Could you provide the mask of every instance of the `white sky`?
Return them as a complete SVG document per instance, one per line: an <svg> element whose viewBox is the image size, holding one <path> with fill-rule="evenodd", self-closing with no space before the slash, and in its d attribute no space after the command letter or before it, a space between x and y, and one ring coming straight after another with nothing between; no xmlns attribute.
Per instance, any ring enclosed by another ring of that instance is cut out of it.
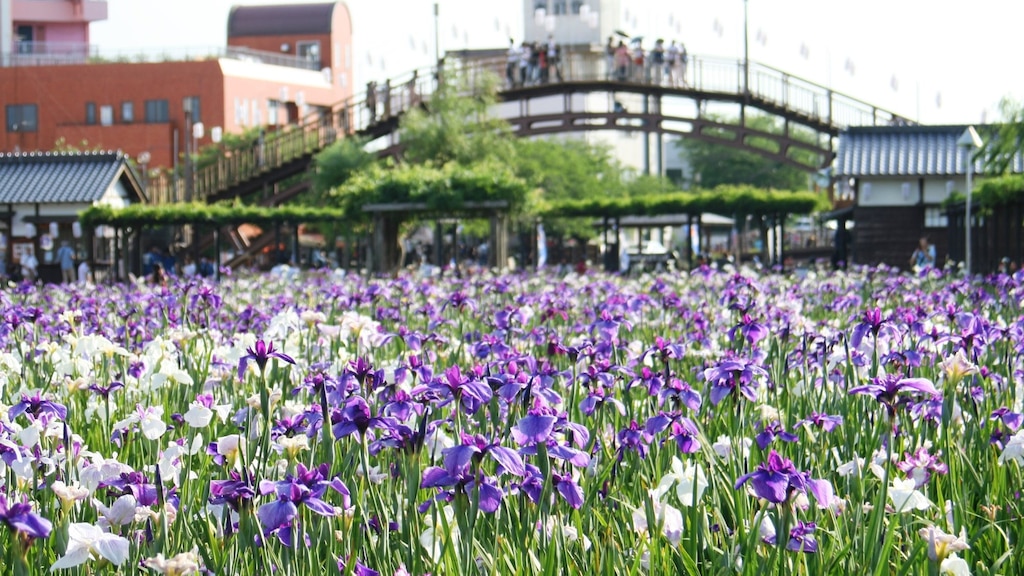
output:
<svg viewBox="0 0 1024 576"><path fill-rule="evenodd" d="M1005 96L1024 100L1020 26L1024 19L1024 0L749 0L750 59L775 67L925 123L969 123L998 120L998 101ZM103 49L147 49L225 45L227 13L233 3L264 4L299 3L310 0L173 0L108 0L109 20L92 25L91 42ZM353 22L356 87L371 79L398 75L433 62L434 51L433 0L348 0ZM739 0L622 0L623 10L631 14L623 26L628 33L685 41L690 54L741 57L743 50L743 2ZM523 0L440 0L440 49L504 47L509 36L522 37Z"/></svg>

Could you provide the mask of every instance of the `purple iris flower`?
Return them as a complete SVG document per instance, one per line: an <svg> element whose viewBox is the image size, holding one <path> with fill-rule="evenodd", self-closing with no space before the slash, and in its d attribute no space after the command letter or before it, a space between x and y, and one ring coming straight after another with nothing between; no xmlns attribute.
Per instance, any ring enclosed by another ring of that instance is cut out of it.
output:
<svg viewBox="0 0 1024 576"><path fill-rule="evenodd" d="M902 392L917 392L937 397L939 393L930 380L922 378L904 378L897 374L887 374L880 377L872 378L871 383L849 389L848 394L864 394L873 396L876 400L889 408L890 413L894 413L897 397Z"/></svg>
<svg viewBox="0 0 1024 576"><path fill-rule="evenodd" d="M287 355L274 349L273 343L266 343L261 337L256 343L254 347L247 348L247 355L240 358L238 368L238 376L240 380L244 379L245 371L249 361L255 361L261 372L264 372L266 365L270 358L276 358L291 364L295 364L294 359Z"/></svg>
<svg viewBox="0 0 1024 576"><path fill-rule="evenodd" d="M31 539L47 539L52 531L52 525L50 521L33 512L31 506L26 499L21 502L9 503L5 494L0 493L0 521L16 534Z"/></svg>
<svg viewBox="0 0 1024 576"><path fill-rule="evenodd" d="M53 417L63 421L66 417L67 413L67 409L64 405L45 399L39 391L35 391L32 395L22 394L20 402L9 409L8 418L13 421L18 415L27 414L31 416L33 420L40 419L48 419Z"/></svg>
<svg viewBox="0 0 1024 576"><path fill-rule="evenodd" d="M706 381L711 384L710 397L711 403L715 406L731 394L741 395L751 401L756 401L755 387L758 385L754 378L768 376L767 371L762 367L749 360L740 358L729 358L710 368L704 370L703 375Z"/></svg>
<svg viewBox="0 0 1024 576"><path fill-rule="evenodd" d="M702 404L702 399L699 393L695 391L685 382L677 378L671 378L666 386L658 393L659 401L662 405L667 401L672 402L672 408L676 408L680 406L684 406L694 411L699 411Z"/></svg>
<svg viewBox="0 0 1024 576"><path fill-rule="evenodd" d="M816 553L818 549L817 543L813 536L816 529L816 524L812 522L808 523L798 520L797 525L790 529L790 537L786 546L788 550L796 552ZM774 546L777 542L777 535L772 535L764 538L764 542Z"/></svg>
<svg viewBox="0 0 1024 576"><path fill-rule="evenodd" d="M460 445L443 450L443 467L431 467L424 471L420 487L427 488L452 488L441 493L447 500L460 492L470 494L475 487L479 486L479 506L482 511L493 514L498 508L504 493L495 483L495 478L483 474L476 468L485 454L499 464L499 473L506 472L522 477L528 473L521 456L515 451L488 441L481 436L472 436L464 434Z"/></svg>
<svg viewBox="0 0 1024 576"><path fill-rule="evenodd" d="M478 462L484 455L491 457L505 471L517 476L523 476L526 472L522 458L518 452L494 442L490 442L482 436L463 434L461 444L443 450L445 470L453 476L458 474L460 470L466 469L475 458Z"/></svg>
<svg viewBox="0 0 1024 576"><path fill-rule="evenodd" d="M354 569L352 573L356 576L380 576L380 573L364 565L358 560L356 560ZM347 573L347 564L343 559L339 558L337 560L337 566L340 573L345 574Z"/></svg>
<svg viewBox="0 0 1024 576"><path fill-rule="evenodd" d="M700 450L700 444L698 438L699 432L697 426L691 419L681 416L677 413L671 414L662 412L648 420L645 426L645 431L652 437L669 428L671 429L671 437L675 440L680 451L684 453L694 453Z"/></svg>
<svg viewBox="0 0 1024 576"><path fill-rule="evenodd" d="M652 438L634 419L627 427L619 431L617 436L619 443L619 460L621 461L626 451L636 451L639 455L641 459L646 458L649 443Z"/></svg>
<svg viewBox="0 0 1024 576"><path fill-rule="evenodd" d="M557 419L555 416L536 413L531 412L517 423L511 430L513 438L517 444L522 445L545 443L552 437Z"/></svg>
<svg viewBox="0 0 1024 576"><path fill-rule="evenodd" d="M754 472L743 475L736 481L735 488L738 489L749 481L755 495L775 504L780 504L788 501L794 492L805 492L810 491L821 505L828 505L832 499L831 486L827 481L811 479L807 473L797 470L793 462L779 455L775 450L771 450L766 461L758 466Z"/></svg>
<svg viewBox="0 0 1024 576"><path fill-rule="evenodd" d="M859 347L865 335L869 333L876 337L883 331L896 339L900 336L897 329L890 319L883 317L880 309L876 306L874 309L868 310L864 313L862 320L854 329L852 333L850 343L853 348Z"/></svg>
<svg viewBox="0 0 1024 576"><path fill-rule="evenodd" d="M435 378L426 387L422 385L412 390L413 395L428 390L440 393L442 397L448 397L442 404L446 404L453 400L459 402L461 406L472 415L484 404L490 401L493 395L491 389L481 380L462 375L458 365L450 367L446 370L443 377Z"/></svg>
<svg viewBox="0 0 1024 576"><path fill-rule="evenodd" d="M1002 407L993 411L990 416L990 420L1001 420L1011 431L1015 431L1019 429L1024 419L1022 414L1013 412L1008 408Z"/></svg>
<svg viewBox="0 0 1024 576"><path fill-rule="evenodd" d="M837 427L842 425L844 417L836 415L830 415L814 412L809 417L797 422L794 426L794 430L805 423L820 428L826 432L831 432Z"/></svg>
<svg viewBox="0 0 1024 576"><path fill-rule="evenodd" d="M930 479L933 473L940 474L944 474L948 473L948 466L940 461L941 451L934 455L930 454L927 448L922 446L917 449L913 454L905 453L903 461L897 463L897 468L905 473L911 478L915 480L916 487L920 488L926 485Z"/></svg>
<svg viewBox="0 0 1024 576"><path fill-rule="evenodd" d="M335 508L321 498L329 487L343 495L343 506L348 509L351 505L350 492L345 484L339 479L326 480L330 465L325 463L310 469L299 463L295 475L288 475L283 481L273 482L264 480L260 482L259 490L262 495L276 494L277 500L263 505L258 509L257 514L265 535L276 535L285 546L292 547L293 540L294 521L298 514L298 506L302 505L311 511L322 516L334 516Z"/></svg>
<svg viewBox="0 0 1024 576"><path fill-rule="evenodd" d="M369 406L363 398L354 396L347 401L344 408L339 413L335 412L339 417L338 421L334 424L332 430L335 438L342 438L356 432L362 437L366 437L369 429L387 427L390 423L390 419L378 417L371 417Z"/></svg>
<svg viewBox="0 0 1024 576"><path fill-rule="evenodd" d="M570 474L562 475L556 472L552 472L552 479L558 492L573 509L580 509L584 501L584 496L580 487L573 479Z"/></svg>
<svg viewBox="0 0 1024 576"><path fill-rule="evenodd" d="M777 438L786 442L794 442L798 440L797 436L786 431L777 419L771 423L766 425L762 425L761 431L756 435L755 439L760 449L764 450Z"/></svg>
<svg viewBox="0 0 1024 576"><path fill-rule="evenodd" d="M108 480L100 483L99 487L108 489L120 495L131 493L133 495L140 506L152 506L157 503L158 491L156 485L148 483L145 475L141 472L122 472L118 478Z"/></svg>
<svg viewBox="0 0 1024 576"><path fill-rule="evenodd" d="M230 509L237 512L243 507L248 507L248 503L255 497L255 492L246 473L245 479L238 471L231 471L228 480L215 480L210 482L210 503L216 505L228 505Z"/></svg>
<svg viewBox="0 0 1024 576"><path fill-rule="evenodd" d="M94 392L106 400L116 390L124 388L124 384L119 381L111 381L108 385L93 384L88 387L88 389Z"/></svg>
<svg viewBox="0 0 1024 576"><path fill-rule="evenodd" d="M644 366L641 370L641 374L632 380L627 390L637 385L642 385L647 388L648 394L652 396L658 395L664 385L664 378L662 373L652 371L650 367Z"/></svg>
<svg viewBox="0 0 1024 576"><path fill-rule="evenodd" d="M728 340L733 341L737 332L753 346L759 341L768 335L769 331L766 325L757 322L748 314L743 314L741 322L728 331Z"/></svg>

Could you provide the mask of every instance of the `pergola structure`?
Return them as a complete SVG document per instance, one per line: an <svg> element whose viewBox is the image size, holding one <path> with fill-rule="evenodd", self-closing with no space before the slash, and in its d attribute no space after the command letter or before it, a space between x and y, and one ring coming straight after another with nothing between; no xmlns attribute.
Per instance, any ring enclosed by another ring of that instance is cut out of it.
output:
<svg viewBox="0 0 1024 576"><path fill-rule="evenodd" d="M756 189L752 187L720 187L709 191L657 194L625 198L603 198L554 202L542 209L542 216L557 218L585 217L602 220L605 245L612 248L607 251L604 264L608 271L619 270L619 232L624 217L669 217L675 223L693 226L700 222L704 214L730 215L736 222L751 215L757 224L763 241L765 262L771 252L776 263L784 262L785 219L792 214L808 214L822 207L828 201L816 193ZM693 265L694 246L688 246L690 265ZM768 235L769 229L776 229L776 234ZM769 251L769 238L775 244ZM608 239L609 231L613 231L612 240Z"/></svg>
<svg viewBox="0 0 1024 576"><path fill-rule="evenodd" d="M366 204L361 209L372 216L372 237L369 269L377 273L388 273L400 266L398 249L399 237L399 227L402 221L414 217L420 219L435 219L435 261L440 265L442 260L443 228L440 220L450 218L487 218L490 223L488 266L492 268L503 268L508 259L509 202L504 200L465 202L457 210L443 212L430 207L426 202L384 203ZM457 245L457 239L453 237L453 246Z"/></svg>
<svg viewBox="0 0 1024 576"><path fill-rule="evenodd" d="M142 230L147 227L168 226L195 226L212 229L214 234L213 247L216 279L220 278L221 228L231 225L248 224L291 224L295 235L300 223L335 222L344 220L346 215L342 209L299 206L281 206L275 207L193 203L191 204L133 205L123 208L113 208L105 206L94 206L81 213L80 220L84 226L90 229L100 226L108 226L114 229L114 261L123 264L125 272L141 269L142 243ZM120 280L119 266L115 265L113 279Z"/></svg>

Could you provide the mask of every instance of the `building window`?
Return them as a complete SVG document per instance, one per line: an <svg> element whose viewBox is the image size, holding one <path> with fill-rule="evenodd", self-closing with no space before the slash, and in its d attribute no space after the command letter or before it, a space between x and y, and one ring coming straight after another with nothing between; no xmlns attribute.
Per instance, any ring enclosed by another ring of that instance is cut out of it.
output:
<svg viewBox="0 0 1024 576"><path fill-rule="evenodd" d="M554 15L563 15L567 13L566 0L555 0L552 7L552 11Z"/></svg>
<svg viewBox="0 0 1024 576"><path fill-rule="evenodd" d="M14 104L5 106L6 118L6 126L8 132L36 132L38 128L37 111L37 106L34 104Z"/></svg>
<svg viewBox="0 0 1024 576"><path fill-rule="evenodd" d="M96 104L93 102L86 102L85 123L88 125L92 125L96 124Z"/></svg>
<svg viewBox="0 0 1024 576"><path fill-rule="evenodd" d="M574 0L572 3L572 13L578 15L580 14L581 8L584 3L585 2L583 2L579 0Z"/></svg>
<svg viewBox="0 0 1024 576"><path fill-rule="evenodd" d="M168 102L165 98L164 100L149 100L145 101L145 123L164 123L169 121L169 109Z"/></svg>
<svg viewBox="0 0 1024 576"><path fill-rule="evenodd" d="M538 0L536 1L535 2L535 11L540 10L544 10L546 13L548 6L547 0Z"/></svg>
<svg viewBox="0 0 1024 576"><path fill-rule="evenodd" d="M183 100L183 111L188 109L191 113L191 122L196 123L201 122L201 114L200 97L196 96L193 96L187 97Z"/></svg>
<svg viewBox="0 0 1024 576"><path fill-rule="evenodd" d="M924 226L927 228L946 228L948 225L948 219L947 214L944 208L940 206L926 206L925 211Z"/></svg>
<svg viewBox="0 0 1024 576"><path fill-rule="evenodd" d="M110 105L104 105L100 107L100 124L103 126L111 126L113 123L113 107Z"/></svg>
<svg viewBox="0 0 1024 576"><path fill-rule="evenodd" d="M123 102L121 106L121 114L123 123L130 123L134 122L134 108L132 102Z"/></svg>
<svg viewBox="0 0 1024 576"><path fill-rule="evenodd" d="M276 100L267 100L267 105L268 117L267 121L268 125L278 125L278 115L277 108L278 104Z"/></svg>
<svg viewBox="0 0 1024 576"><path fill-rule="evenodd" d="M296 48L299 58L314 63L319 67L320 57L320 45L319 41L301 41L296 43Z"/></svg>

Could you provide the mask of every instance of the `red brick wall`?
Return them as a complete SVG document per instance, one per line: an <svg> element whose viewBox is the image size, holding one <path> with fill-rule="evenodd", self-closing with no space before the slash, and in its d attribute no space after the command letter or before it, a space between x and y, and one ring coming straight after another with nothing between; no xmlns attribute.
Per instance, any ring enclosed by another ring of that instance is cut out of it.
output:
<svg viewBox="0 0 1024 576"><path fill-rule="evenodd" d="M184 133L183 97L199 95L202 120L207 128L205 137L199 144L209 143L209 126L224 126L224 81L217 60L197 62L91 64L78 66L43 66L0 68L0 102L7 104L37 104L38 130L34 132L11 133L6 131L6 122L0 128L0 151L11 151L17 147L24 151L52 149L58 138L64 137L70 145L78 145L86 139L90 147L122 150L134 157L145 150L151 153L151 167L173 165L173 134L175 126ZM167 99L169 122L145 124L145 100ZM100 126L100 106L109 105L115 110L113 126ZM121 106L126 100L134 103L134 121L128 125L122 121ZM96 125L86 125L86 102L96 103Z"/></svg>

